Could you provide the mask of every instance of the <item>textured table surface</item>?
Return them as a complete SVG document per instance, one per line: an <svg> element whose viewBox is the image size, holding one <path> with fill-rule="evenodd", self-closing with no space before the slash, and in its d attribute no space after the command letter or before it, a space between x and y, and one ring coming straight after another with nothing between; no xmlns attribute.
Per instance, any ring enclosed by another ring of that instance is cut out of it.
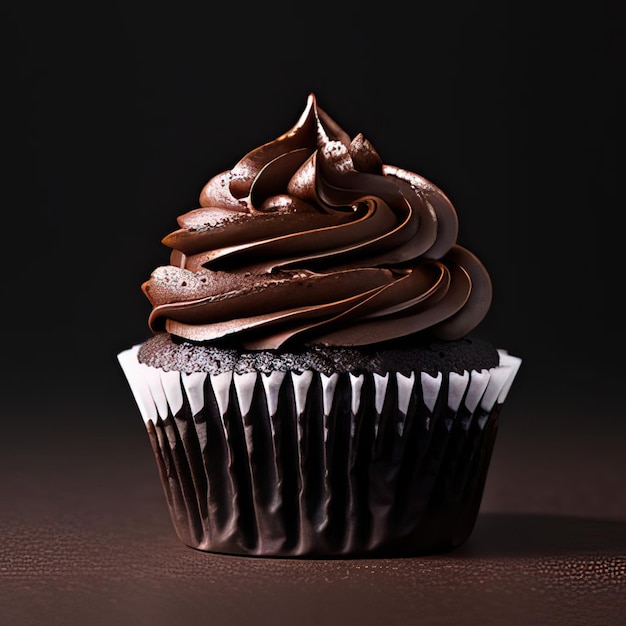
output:
<svg viewBox="0 0 626 626"><path fill-rule="evenodd" d="M558 429L537 439L519 426L523 418L514 407L505 412L477 525L469 541L455 552L418 558L341 560L288 560L232 557L198 552L183 545L174 535L145 432L130 403L120 401L118 419L111 420L106 406L79 420L72 412L35 423L14 411L6 415L0 453L0 623L4 626L142 625L383 624L539 624L626 625L626 516L624 432L615 429L616 419L606 419L607 428L586 432L583 419L567 434Z"/></svg>

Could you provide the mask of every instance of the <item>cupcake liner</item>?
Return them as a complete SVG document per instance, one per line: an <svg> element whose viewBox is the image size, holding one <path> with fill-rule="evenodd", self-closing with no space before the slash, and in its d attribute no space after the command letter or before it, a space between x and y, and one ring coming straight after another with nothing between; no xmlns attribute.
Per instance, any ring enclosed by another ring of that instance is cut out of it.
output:
<svg viewBox="0 0 626 626"><path fill-rule="evenodd" d="M286 557L333 557L429 553L448 550L463 543L470 535L477 516L497 430L499 413L522 361L500 349L500 366L491 369L433 376L422 372L353 373L345 372L329 375L308 369L302 372L187 374L147 366L137 361L138 345L117 355L147 428L175 530L184 544L202 550L231 554Z"/></svg>

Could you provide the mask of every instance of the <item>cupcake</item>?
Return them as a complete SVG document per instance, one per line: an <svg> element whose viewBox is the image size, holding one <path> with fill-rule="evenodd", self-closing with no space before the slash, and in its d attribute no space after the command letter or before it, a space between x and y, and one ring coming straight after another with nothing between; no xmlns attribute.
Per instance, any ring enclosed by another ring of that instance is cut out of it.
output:
<svg viewBox="0 0 626 626"><path fill-rule="evenodd" d="M474 254L457 243L458 219L452 203L437 186L413 172L385 164L362 133L353 139L319 107L312 93L299 120L287 133L247 153L232 169L212 177L201 191L199 207L178 217L178 228L162 239L170 251L170 264L156 268L141 288L153 307L148 320L151 337L117 355L147 429L175 531L183 544L201 550L235 555L318 558L430 554L458 547L469 537L477 517L498 426L499 415L521 361L471 334L489 310L493 291L487 270Z"/></svg>

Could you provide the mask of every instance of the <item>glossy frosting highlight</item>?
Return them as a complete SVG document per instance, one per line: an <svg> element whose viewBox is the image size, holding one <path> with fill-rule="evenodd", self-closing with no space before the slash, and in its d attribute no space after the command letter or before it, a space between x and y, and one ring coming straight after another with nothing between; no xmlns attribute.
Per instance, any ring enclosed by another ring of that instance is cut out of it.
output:
<svg viewBox="0 0 626 626"><path fill-rule="evenodd" d="M212 178L200 193L200 207L177 218L179 228L165 237L162 242L172 249L170 265L157 268L142 288L153 307L148 323L155 333L164 332L192 341L220 341L251 349L271 349L296 344L351 346L371 345L424 331L442 340L464 337L483 319L491 303L491 282L483 263L457 243L458 219L452 203L436 185L414 173L385 163L362 133L352 139L318 106L312 93L298 122L288 132L248 153L231 169Z"/></svg>

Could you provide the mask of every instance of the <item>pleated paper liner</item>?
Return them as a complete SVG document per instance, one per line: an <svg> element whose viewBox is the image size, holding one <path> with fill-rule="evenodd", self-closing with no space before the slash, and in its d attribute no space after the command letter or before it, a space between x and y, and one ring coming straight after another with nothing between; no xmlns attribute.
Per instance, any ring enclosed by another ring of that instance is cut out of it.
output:
<svg viewBox="0 0 626 626"><path fill-rule="evenodd" d="M196 549L226 554L286 557L330 557L414 555L448 551L468 539L477 517L498 426L499 412L522 361L500 350L500 365L492 369L434 376L419 372L353 375L349 373L326 375L317 371L258 373L185 374L168 372L137 362L138 345L118 356L148 430L174 527L182 542Z"/></svg>

